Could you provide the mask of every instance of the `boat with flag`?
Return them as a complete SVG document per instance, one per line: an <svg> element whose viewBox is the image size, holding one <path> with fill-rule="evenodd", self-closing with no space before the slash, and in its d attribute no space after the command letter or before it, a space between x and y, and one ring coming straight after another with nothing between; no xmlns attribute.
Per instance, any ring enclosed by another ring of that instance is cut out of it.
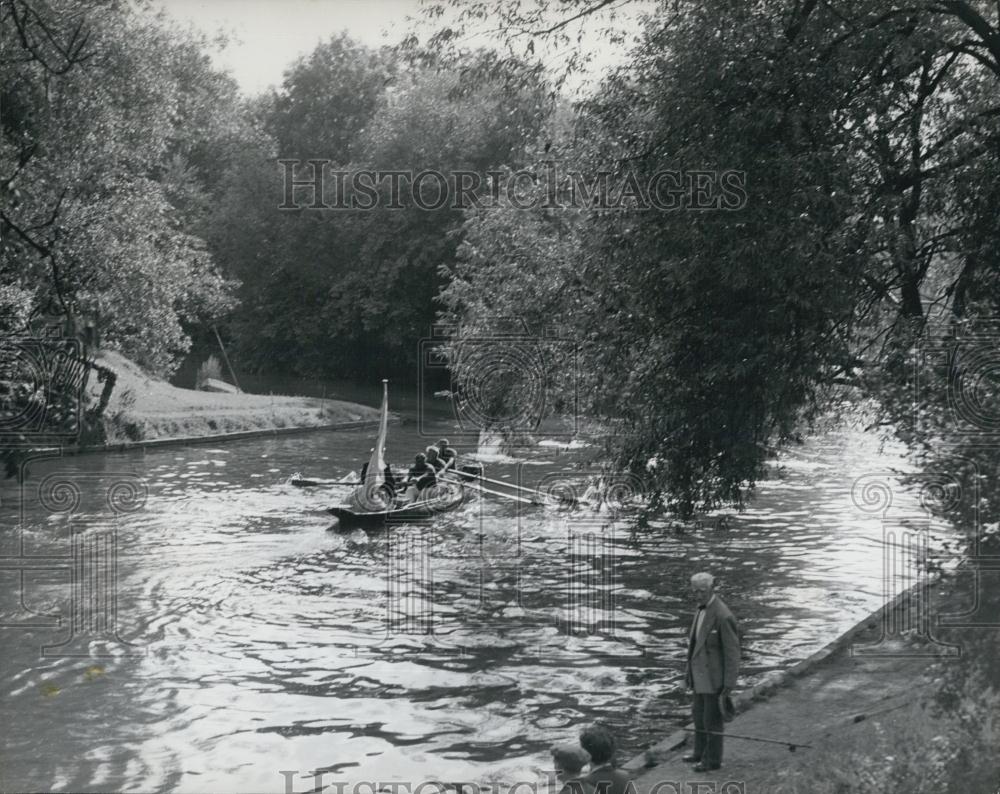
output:
<svg viewBox="0 0 1000 794"><path fill-rule="evenodd" d="M327 512L338 519L338 526L382 526L392 523L424 519L457 508L466 500L466 489L463 481L476 476L468 469L480 467L465 467L450 478L439 477L437 484L423 490L413 502L402 503L396 492L398 479L385 464L385 453L388 425L388 381L383 379L383 396L377 437L361 481L353 490L344 504L328 508Z"/></svg>

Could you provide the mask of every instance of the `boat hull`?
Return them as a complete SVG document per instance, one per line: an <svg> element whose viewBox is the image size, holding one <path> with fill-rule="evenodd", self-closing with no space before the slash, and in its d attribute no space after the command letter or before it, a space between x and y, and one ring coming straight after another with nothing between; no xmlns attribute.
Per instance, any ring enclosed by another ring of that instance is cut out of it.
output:
<svg viewBox="0 0 1000 794"><path fill-rule="evenodd" d="M437 514L454 510L466 500L466 489L457 483L450 483L446 494L430 500L424 500L389 510L369 512L358 511L351 507L342 505L328 508L327 512L338 519L338 527L384 527L391 524L425 520Z"/></svg>

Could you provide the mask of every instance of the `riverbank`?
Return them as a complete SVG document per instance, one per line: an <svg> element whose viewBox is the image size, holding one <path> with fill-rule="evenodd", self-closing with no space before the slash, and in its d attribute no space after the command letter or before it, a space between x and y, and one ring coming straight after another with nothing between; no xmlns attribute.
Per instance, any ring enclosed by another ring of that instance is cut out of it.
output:
<svg viewBox="0 0 1000 794"><path fill-rule="evenodd" d="M351 426L378 421L378 409L340 400L292 396L209 392L180 388L150 376L138 366L117 352L104 350L96 359L99 364L115 372L117 381L104 415L105 446L112 448L140 444L159 444L195 439L241 438L269 432ZM98 400L101 387L92 377L89 389L92 401Z"/></svg>
<svg viewBox="0 0 1000 794"><path fill-rule="evenodd" d="M736 698L738 715L726 726L725 759L721 770L697 774L680 758L692 750L691 732L681 729L625 765L634 775L637 794L689 794L696 791L753 794L852 794L863 791L906 792L919 791L994 792L1000 779L1000 763L994 753L1000 737L1000 631L986 625L990 611L979 600L980 578L967 568L962 574L915 586L789 671L764 682ZM950 616L950 622L975 623L979 626L938 627L939 616Z"/></svg>

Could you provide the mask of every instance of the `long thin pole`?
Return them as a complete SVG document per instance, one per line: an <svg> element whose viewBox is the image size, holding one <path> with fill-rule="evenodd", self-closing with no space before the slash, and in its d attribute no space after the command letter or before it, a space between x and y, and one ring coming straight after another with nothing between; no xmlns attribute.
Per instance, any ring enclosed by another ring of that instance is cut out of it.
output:
<svg viewBox="0 0 1000 794"><path fill-rule="evenodd" d="M217 340L224 359L234 384L241 392L242 390L239 385L220 336L215 325L213 325L212 328Z"/></svg>
<svg viewBox="0 0 1000 794"><path fill-rule="evenodd" d="M497 496L521 503L532 504L537 504L537 501L518 495L507 494L483 487L478 485L473 481L458 480L447 478L441 478L445 482L460 484L464 487L469 487L478 492Z"/></svg>
<svg viewBox="0 0 1000 794"><path fill-rule="evenodd" d="M548 500L559 502L565 502L570 500L551 493L544 493L535 489L485 477L476 474L476 479L483 482L514 490L525 492L530 494L537 499ZM584 503L584 500L577 498L573 498L572 501L578 503Z"/></svg>
<svg viewBox="0 0 1000 794"><path fill-rule="evenodd" d="M489 483L513 489L525 491L529 491L533 493L539 493L537 490L523 486L521 486L511 483L493 479L482 476L477 476L477 479Z"/></svg>
<svg viewBox="0 0 1000 794"><path fill-rule="evenodd" d="M553 504L562 504L561 500L555 496L528 489L520 489L531 495L530 497L523 494L509 494L479 485L477 481L496 482L472 474L473 480L459 480L442 477L443 481L472 486L479 492L504 498L521 503L537 505L541 505L546 503ZM504 482L499 484L506 485Z"/></svg>
<svg viewBox="0 0 1000 794"><path fill-rule="evenodd" d="M706 731L704 733L765 743L784 745L794 752L795 748L805 748L812 749L812 745L794 742L762 738L726 732ZM680 730L693 733L698 732L693 728L685 728Z"/></svg>

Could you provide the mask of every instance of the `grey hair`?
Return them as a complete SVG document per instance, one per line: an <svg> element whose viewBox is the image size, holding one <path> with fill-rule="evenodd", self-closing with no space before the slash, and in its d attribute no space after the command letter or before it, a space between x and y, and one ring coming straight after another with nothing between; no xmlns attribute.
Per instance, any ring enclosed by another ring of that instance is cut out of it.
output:
<svg viewBox="0 0 1000 794"><path fill-rule="evenodd" d="M705 572L700 572L691 576L691 582L693 586L706 585L710 587L714 586L714 577L712 574Z"/></svg>

